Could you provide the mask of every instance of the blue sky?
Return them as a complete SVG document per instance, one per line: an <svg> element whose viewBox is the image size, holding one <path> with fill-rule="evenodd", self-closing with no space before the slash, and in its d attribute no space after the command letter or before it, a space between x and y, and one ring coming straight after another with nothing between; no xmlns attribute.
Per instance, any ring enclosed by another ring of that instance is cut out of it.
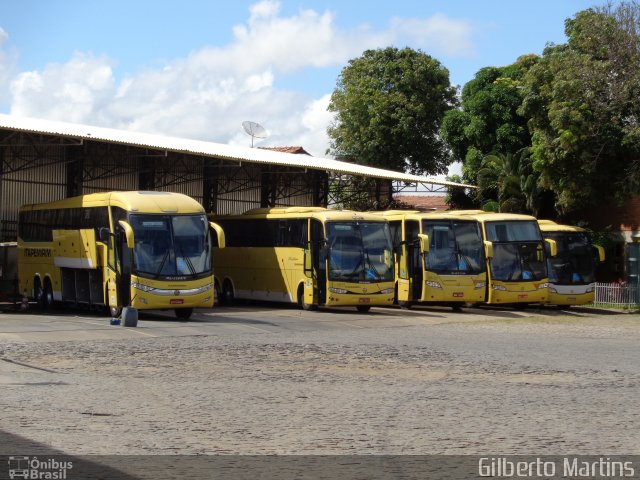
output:
<svg viewBox="0 0 640 480"><path fill-rule="evenodd" d="M314 155L324 157L328 142L325 130L332 118L325 110L341 68L368 48L409 47L421 50L439 60L449 71L452 84L463 86L481 67L507 65L524 53L541 53L547 42L564 43L564 21L579 11L601 3L572 0L538 0L534 2L511 0L370 0L366 2L339 1L239 0L232 2L154 0L61 1L22 0L4 3L0 17L0 113L126 129L249 146L251 140L241 129L243 119L263 124L270 137L256 142L257 146L301 145Z"/></svg>

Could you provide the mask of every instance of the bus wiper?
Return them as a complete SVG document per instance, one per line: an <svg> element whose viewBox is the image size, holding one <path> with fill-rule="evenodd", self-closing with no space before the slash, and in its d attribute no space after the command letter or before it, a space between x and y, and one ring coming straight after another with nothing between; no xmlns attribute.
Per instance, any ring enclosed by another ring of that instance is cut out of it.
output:
<svg viewBox="0 0 640 480"><path fill-rule="evenodd" d="M163 257L158 269L154 275L156 279L160 277L162 270L167 259L169 255L170 251L170 249L167 249Z"/></svg>
<svg viewBox="0 0 640 480"><path fill-rule="evenodd" d="M192 262L189 257L184 254L184 251L180 243L181 242L176 242L176 244L180 252L181 256L185 261L192 275L195 275L196 273L195 267L193 266Z"/></svg>
<svg viewBox="0 0 640 480"><path fill-rule="evenodd" d="M364 254L366 258L366 262L374 273L375 275L375 279L379 281L382 278L380 274L377 270L374 265L371 261L369 255L368 249L364 249ZM365 276L366 274L366 269L365 271Z"/></svg>

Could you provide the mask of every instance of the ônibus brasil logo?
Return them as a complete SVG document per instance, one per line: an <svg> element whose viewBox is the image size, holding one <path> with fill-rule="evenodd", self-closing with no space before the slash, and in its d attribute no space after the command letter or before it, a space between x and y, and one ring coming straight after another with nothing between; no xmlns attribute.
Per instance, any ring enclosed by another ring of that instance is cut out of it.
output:
<svg viewBox="0 0 640 480"><path fill-rule="evenodd" d="M67 470L71 470L73 466L71 461L62 461L51 458L41 460L36 457L20 456L10 456L8 460L9 468L9 475L10 479L62 480L67 479Z"/></svg>

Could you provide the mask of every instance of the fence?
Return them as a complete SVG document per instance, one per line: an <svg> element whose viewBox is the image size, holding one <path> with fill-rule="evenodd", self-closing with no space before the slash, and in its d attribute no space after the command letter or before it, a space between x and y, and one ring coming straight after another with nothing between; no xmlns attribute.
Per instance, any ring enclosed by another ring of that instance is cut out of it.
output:
<svg viewBox="0 0 640 480"><path fill-rule="evenodd" d="M635 285L602 283L596 283L595 292L595 298L593 304L597 306L613 306L625 308L637 308L640 304L640 286Z"/></svg>

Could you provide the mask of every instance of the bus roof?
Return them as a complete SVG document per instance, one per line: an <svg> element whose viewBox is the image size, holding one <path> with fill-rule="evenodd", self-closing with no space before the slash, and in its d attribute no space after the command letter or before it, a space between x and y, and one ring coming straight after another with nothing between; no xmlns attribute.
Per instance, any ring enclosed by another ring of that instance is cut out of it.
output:
<svg viewBox="0 0 640 480"><path fill-rule="evenodd" d="M348 210L336 210L319 207L278 207L274 208L261 208L249 210L242 214L218 215L213 214L209 216L216 221L230 219L265 218L277 219L278 218L315 218L322 221L333 221L340 220L344 221L355 220L380 221L385 221L387 220L371 212L359 212Z"/></svg>
<svg viewBox="0 0 640 480"><path fill-rule="evenodd" d="M530 215L510 213L506 213L488 212L480 210L453 210L449 212L452 214L470 217L482 222L489 221L527 221L536 220L536 218Z"/></svg>
<svg viewBox="0 0 640 480"><path fill-rule="evenodd" d="M538 220L539 227L542 232L585 232L586 230L580 227L561 224L555 222L550 220Z"/></svg>
<svg viewBox="0 0 640 480"><path fill-rule="evenodd" d="M469 215L463 215L458 212L460 211L431 211L427 212L415 210L389 210L387 211L373 212L374 214L379 215L389 220L398 220L403 218L417 220L425 219L438 220L474 220L474 218L469 218Z"/></svg>
<svg viewBox="0 0 640 480"><path fill-rule="evenodd" d="M19 210L36 210L66 208L96 207L110 205L119 207L131 212L160 213L205 213L202 205L192 198L183 194L172 192L142 191L114 191L88 194L45 203L23 205Z"/></svg>

